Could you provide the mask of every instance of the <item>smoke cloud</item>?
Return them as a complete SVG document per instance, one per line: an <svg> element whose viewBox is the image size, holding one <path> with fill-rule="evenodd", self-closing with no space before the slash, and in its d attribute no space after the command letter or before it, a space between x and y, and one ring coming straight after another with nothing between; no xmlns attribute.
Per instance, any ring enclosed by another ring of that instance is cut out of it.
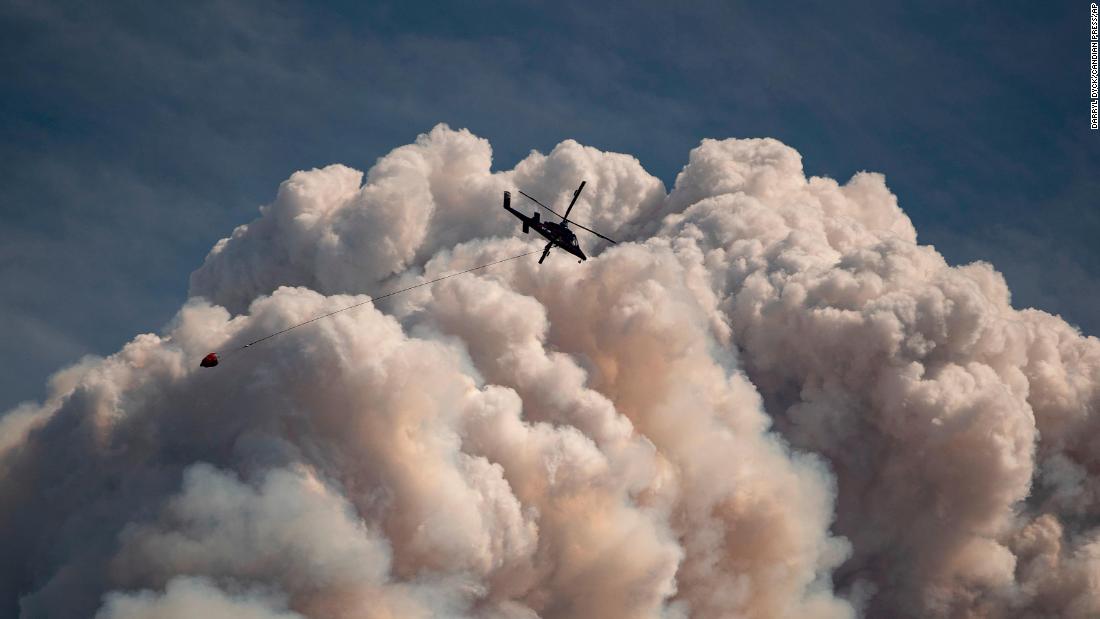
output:
<svg viewBox="0 0 1100 619"><path fill-rule="evenodd" d="M633 158L564 141L548 154L532 153L511 170L493 172L489 142L442 125L384 156L366 174L340 165L292 174L257 218L217 243L191 279L191 298L160 334L141 334L108 358L88 358L54 375L45 402L24 404L0 417L0 615L25 617L480 618L1096 617L1100 601L1100 341L1041 311L1013 309L1004 279L989 263L949 266L916 232L879 174L860 172L845 183L804 175L798 152L772 139L703 140L669 191ZM560 251L539 267L531 257L435 284L308 325L199 369L197 360L367 297L541 247L498 206L506 188L559 198L587 179L574 218L624 242L612 247L582 236L592 260L580 266Z"/></svg>

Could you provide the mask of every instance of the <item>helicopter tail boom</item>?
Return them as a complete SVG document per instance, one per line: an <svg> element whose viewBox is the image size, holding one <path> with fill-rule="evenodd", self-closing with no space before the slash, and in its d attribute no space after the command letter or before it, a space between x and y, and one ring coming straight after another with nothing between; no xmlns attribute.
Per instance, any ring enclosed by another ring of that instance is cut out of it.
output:
<svg viewBox="0 0 1100 619"><path fill-rule="evenodd" d="M510 191L504 191L503 208L522 221L522 232L529 233L531 225L537 227L541 222L541 214L537 211L530 216L528 216L512 208L510 202Z"/></svg>

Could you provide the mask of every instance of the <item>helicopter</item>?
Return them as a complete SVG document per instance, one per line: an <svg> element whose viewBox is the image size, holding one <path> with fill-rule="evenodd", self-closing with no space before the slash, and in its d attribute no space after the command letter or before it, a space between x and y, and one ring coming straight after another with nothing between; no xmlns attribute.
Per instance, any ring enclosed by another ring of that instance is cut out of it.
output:
<svg viewBox="0 0 1100 619"><path fill-rule="evenodd" d="M511 213L522 221L522 231L527 234L532 228L549 241L545 247L538 262L540 265L546 259L552 248L558 247L579 258L578 263L585 261L587 257L579 246L575 233L569 228L569 223L574 225L614 244L618 243L602 234L575 222L568 221L568 216L587 182L583 180L573 196L563 216L523 191L519 191L520 194L532 201L540 207L561 218L562 222L546 221L542 220L537 210L530 217L511 207L511 195L509 191L504 191L503 208Z"/></svg>

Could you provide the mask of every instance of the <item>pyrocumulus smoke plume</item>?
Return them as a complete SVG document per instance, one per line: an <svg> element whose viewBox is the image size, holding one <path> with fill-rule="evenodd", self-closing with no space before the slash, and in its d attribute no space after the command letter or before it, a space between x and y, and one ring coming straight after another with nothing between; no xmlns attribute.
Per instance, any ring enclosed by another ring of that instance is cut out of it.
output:
<svg viewBox="0 0 1100 619"><path fill-rule="evenodd" d="M1100 343L1043 311L1014 310L1003 278L987 263L952 267L931 247L918 244L915 230L878 174L859 173L846 183L804 175L798 152L772 139L705 141L693 151L670 193L633 158L564 142L547 155L533 153L509 171L492 172L488 142L442 125L384 157L366 174L338 165L291 175L259 217L217 244L191 279L191 298L162 333L140 335L113 356L85 360L54 375L46 401L17 407L0 418L0 616L156 618L599 618L1096 617L1100 610ZM367 297L540 247L498 206L505 188L559 197L587 179L575 218L626 242L612 248L582 238L596 259L580 265L560 252L538 267L533 257L446 281L309 325L227 358L214 370L198 369L198 359Z"/></svg>

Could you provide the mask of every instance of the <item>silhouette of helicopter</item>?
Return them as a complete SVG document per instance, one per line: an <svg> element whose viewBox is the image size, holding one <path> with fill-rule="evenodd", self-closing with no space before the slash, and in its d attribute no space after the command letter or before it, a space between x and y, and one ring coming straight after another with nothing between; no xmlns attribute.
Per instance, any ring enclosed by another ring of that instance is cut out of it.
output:
<svg viewBox="0 0 1100 619"><path fill-rule="evenodd" d="M519 190L520 194L534 202L540 207L561 218L562 222L546 221L541 220L539 211L528 217L510 206L511 196L509 191L504 191L503 208L511 213L522 221L522 229L525 234L532 228L549 241L546 246L538 262L542 264L553 247L559 247L580 259L578 263L585 261L587 257L580 248L576 236L568 226L570 223L599 237L612 243L617 244L614 240L580 224L568 220L569 215L586 183L583 181L574 193L571 201L563 216L559 214L525 192Z"/></svg>

